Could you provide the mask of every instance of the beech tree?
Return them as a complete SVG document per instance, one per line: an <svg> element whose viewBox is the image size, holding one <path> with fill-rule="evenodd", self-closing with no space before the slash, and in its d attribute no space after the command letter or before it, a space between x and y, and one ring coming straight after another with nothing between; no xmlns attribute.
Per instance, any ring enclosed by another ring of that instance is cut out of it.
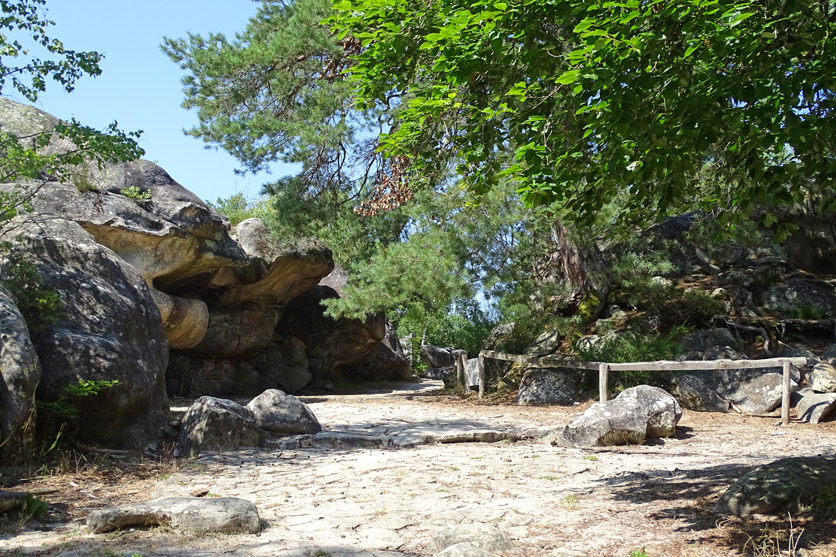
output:
<svg viewBox="0 0 836 557"><path fill-rule="evenodd" d="M622 223L648 222L676 212L697 208L720 213L725 222L748 218L759 205L787 206L807 200L827 210L835 208L834 123L836 50L831 46L836 4L822 1L684 0L495 0L413 2L409 0L335 0L330 22L340 38L352 37L362 42L348 69L360 109L388 109L389 127L380 139L380 152L401 162L403 182L413 189L431 187L441 160L453 165L474 198L502 178L509 178L529 206L555 205L557 216L571 223L589 225L605 204L619 200L617 220ZM761 217L768 227L776 221L768 210Z"/></svg>

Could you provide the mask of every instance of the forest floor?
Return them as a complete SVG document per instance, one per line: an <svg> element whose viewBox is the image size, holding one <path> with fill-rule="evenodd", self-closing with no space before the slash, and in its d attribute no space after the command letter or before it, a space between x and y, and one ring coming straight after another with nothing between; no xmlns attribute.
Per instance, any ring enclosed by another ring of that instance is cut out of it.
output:
<svg viewBox="0 0 836 557"><path fill-rule="evenodd" d="M675 437L643 445L582 450L554 447L532 437L515 442L423 444L398 448L307 447L254 449L175 460L154 460L113 452L68 458L55 470L42 469L17 482L5 471L0 483L19 491L39 491L51 507L39 520L9 515L0 520L0 553L27 555L265 555L311 557L432 555L432 538L451 524L462 529L477 523L489 524L509 535L517 547L503 556L678 556L789 555L788 546L798 541L798 556L813 557L836 556L836 520L813 509L791 516L730 519L715 514L714 502L736 479L758 466L785 457L836 453L836 423L780 425L779 418L685 411ZM384 435L403 444L427 436L452 438L465 431L486 430L527 434L564 425L590 404L571 407L540 407L486 404L441 393L438 382L372 386L369 391L304 398L327 432ZM264 527L259 534L185 534L168 527L132 528L109 534L90 535L83 522L93 509L147 500L158 496L197 494L241 497L256 503ZM175 401L179 412L188 401Z"/></svg>

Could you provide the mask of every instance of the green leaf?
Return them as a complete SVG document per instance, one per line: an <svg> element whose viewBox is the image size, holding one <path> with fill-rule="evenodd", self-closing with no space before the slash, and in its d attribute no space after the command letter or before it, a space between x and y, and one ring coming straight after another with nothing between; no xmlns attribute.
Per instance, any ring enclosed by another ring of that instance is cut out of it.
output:
<svg viewBox="0 0 836 557"><path fill-rule="evenodd" d="M570 84L576 82L580 77L580 71L576 70L570 70L565 72L557 78L556 82L560 84Z"/></svg>

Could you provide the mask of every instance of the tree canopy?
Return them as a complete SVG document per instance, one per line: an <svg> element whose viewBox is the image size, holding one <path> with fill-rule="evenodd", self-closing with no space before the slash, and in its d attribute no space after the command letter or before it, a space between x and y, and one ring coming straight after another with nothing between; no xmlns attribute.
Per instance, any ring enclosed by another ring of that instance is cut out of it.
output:
<svg viewBox="0 0 836 557"><path fill-rule="evenodd" d="M388 107L389 129L381 138L381 152L404 162L406 180L415 187L426 187L441 159L452 162L469 190L477 196L498 180L508 176L529 205L555 204L564 219L589 225L604 205L618 199L618 219L624 223L656 220L672 212L699 208L723 213L729 220L748 216L759 203L789 205L809 198L831 209L834 203L834 103L836 52L831 43L836 7L828 1L655 0L593 1L581 0L437 1L417 3L406 0L336 0L330 22L339 37L355 37L362 45L348 70L360 108ZM770 226L775 218L767 211L763 221Z"/></svg>

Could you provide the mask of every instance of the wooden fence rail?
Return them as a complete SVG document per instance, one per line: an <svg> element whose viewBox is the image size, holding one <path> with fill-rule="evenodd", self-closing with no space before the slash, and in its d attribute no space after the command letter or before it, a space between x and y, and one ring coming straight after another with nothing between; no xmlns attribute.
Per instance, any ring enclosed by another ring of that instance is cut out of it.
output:
<svg viewBox="0 0 836 557"><path fill-rule="evenodd" d="M754 360L668 361L618 363L596 362L584 362L562 359L558 357L532 357L487 350L482 350L478 356L479 398L484 396L486 378L484 362L486 358L528 364L544 368L564 368L584 370L599 370L599 400L604 403L607 399L608 377L609 371L703 371L729 369L755 369L775 367L782 367L783 374L782 387L782 422L786 425L789 421L790 391L790 382L792 366L799 367L808 365L804 357L776 358ZM457 364L460 384L466 384L465 373L465 362L463 357Z"/></svg>

